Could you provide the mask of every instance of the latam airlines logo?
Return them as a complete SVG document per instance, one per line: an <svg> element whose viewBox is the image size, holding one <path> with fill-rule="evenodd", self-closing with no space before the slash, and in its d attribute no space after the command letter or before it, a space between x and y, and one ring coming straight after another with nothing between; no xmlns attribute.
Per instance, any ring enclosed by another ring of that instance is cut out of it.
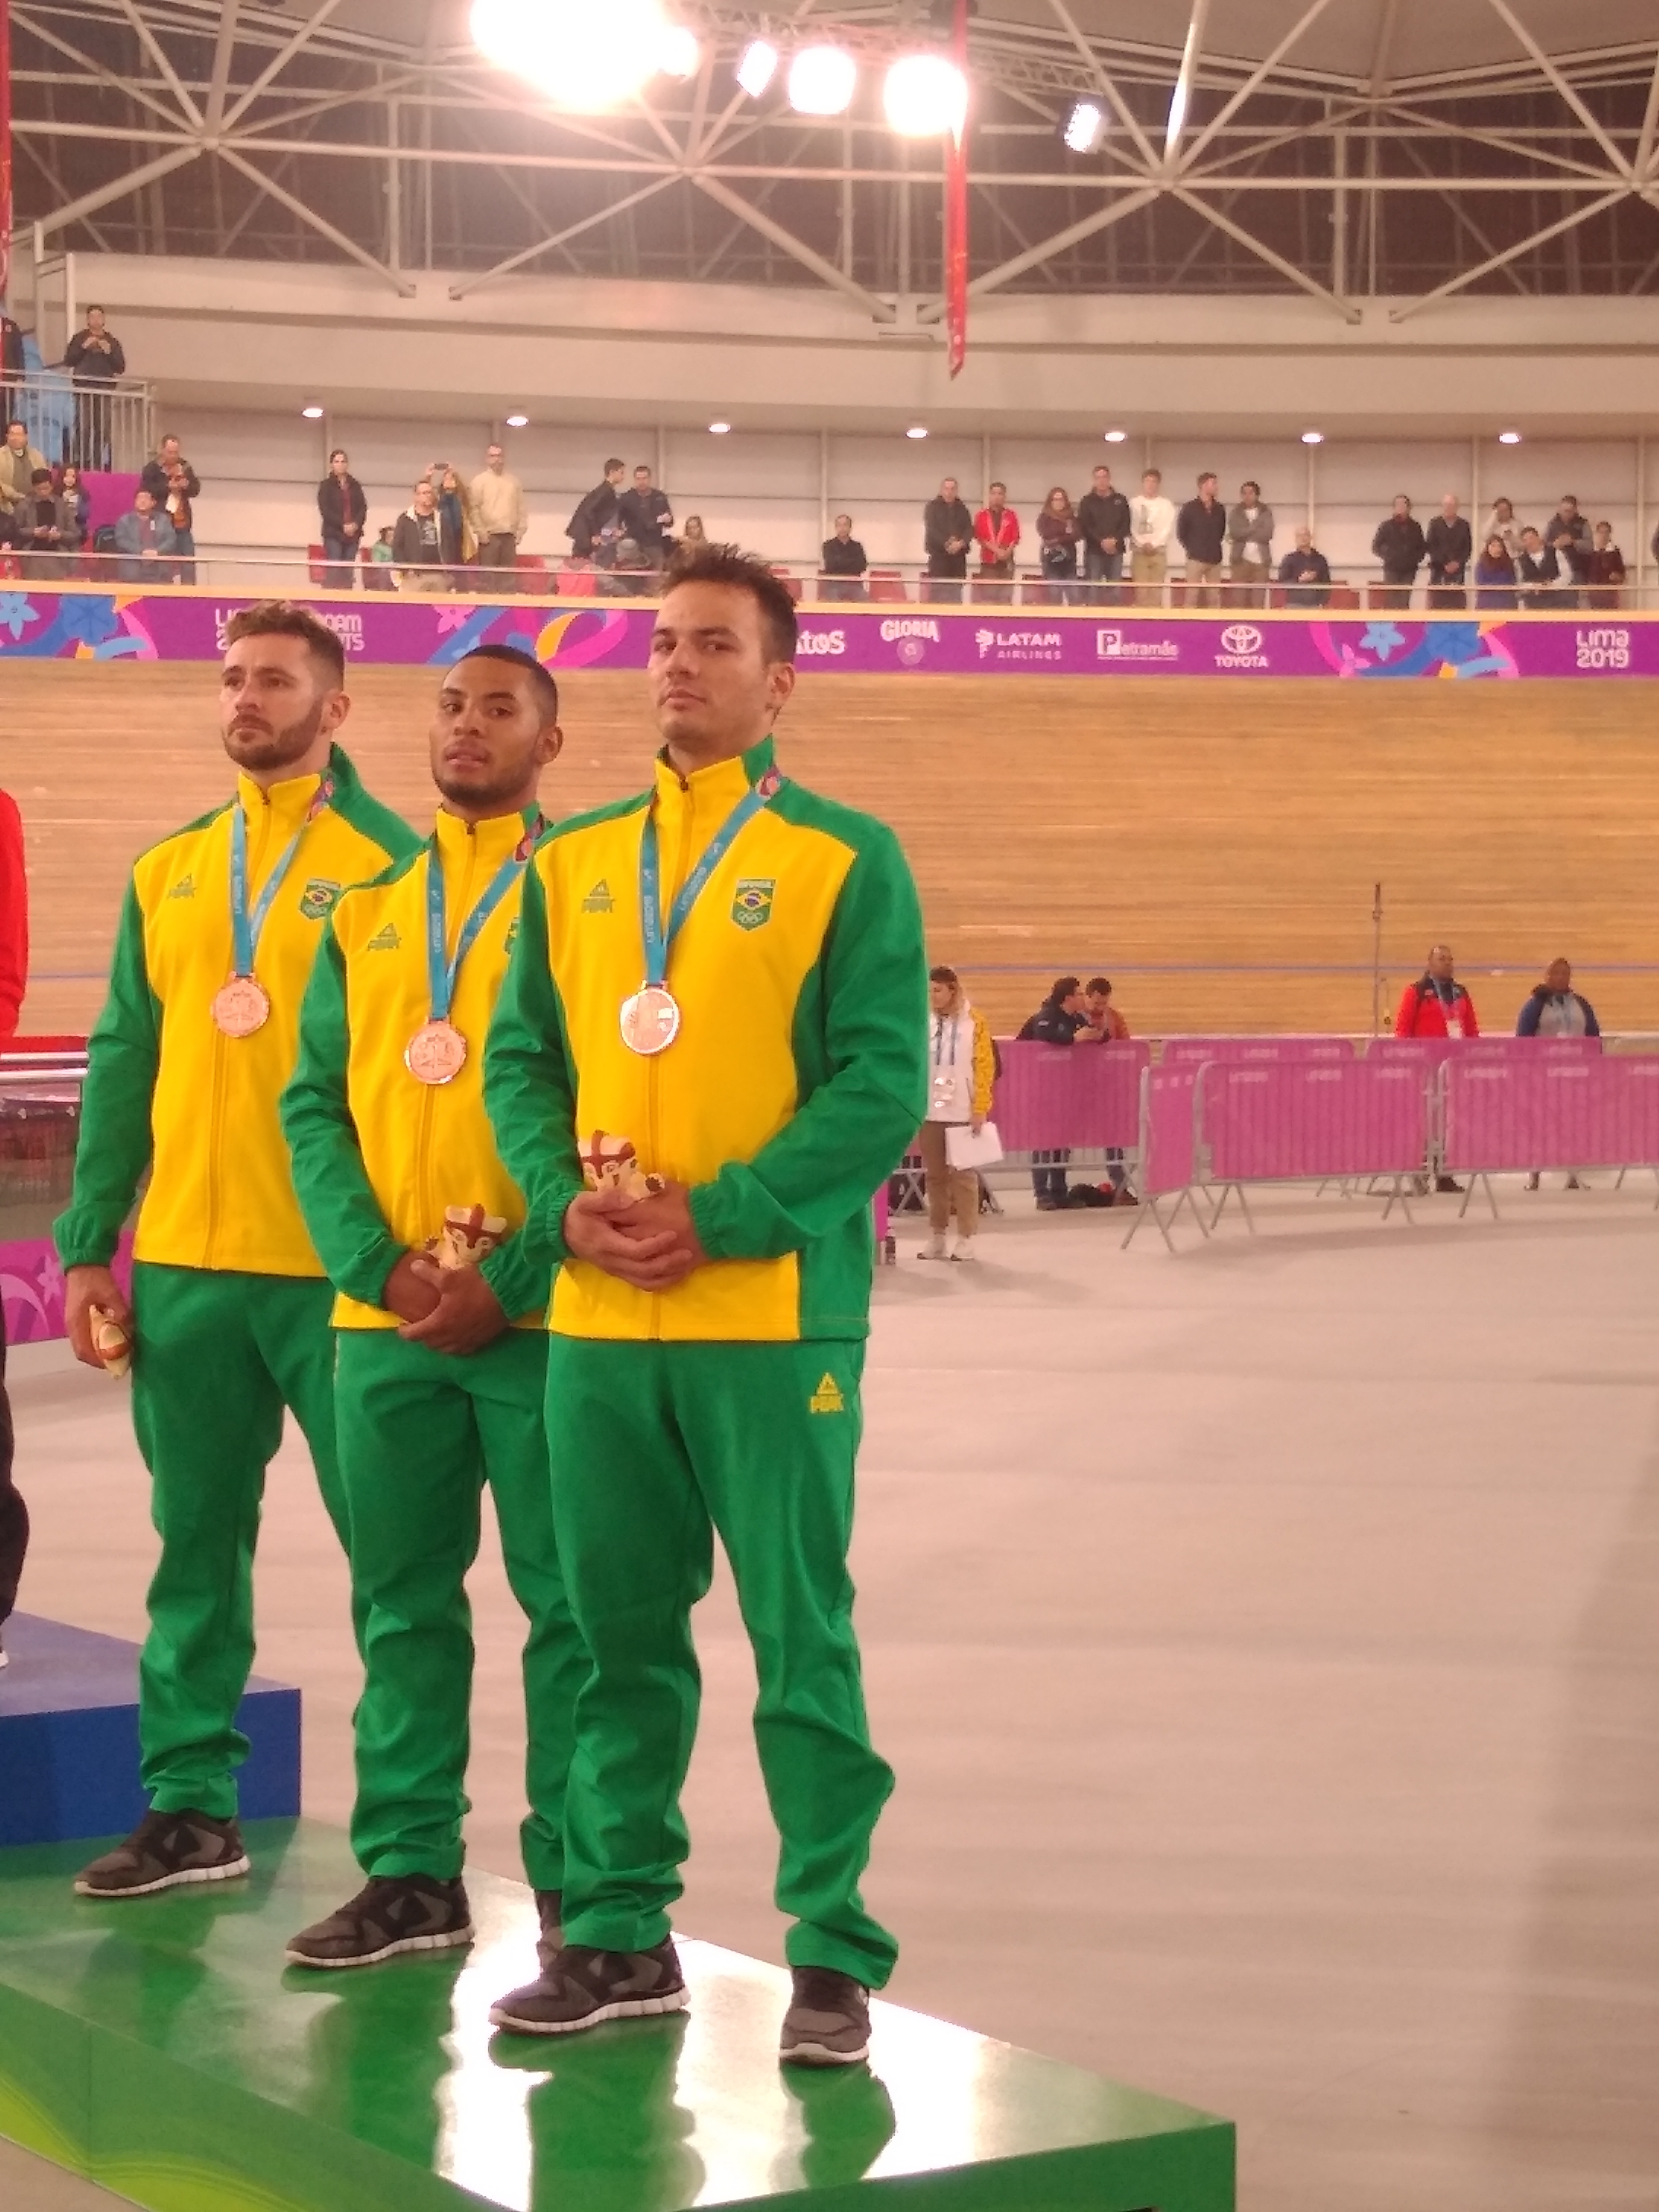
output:
<svg viewBox="0 0 1659 2212"><path fill-rule="evenodd" d="M1059 662L1064 655L1061 634L1030 629L997 629L981 628L975 632L979 659L992 658L999 663Z"/></svg>
<svg viewBox="0 0 1659 2212"><path fill-rule="evenodd" d="M1220 632L1220 642L1223 651L1215 654L1215 664L1218 668L1237 669L1267 669L1270 663L1263 649L1263 635L1258 628L1249 623L1235 623L1228 625Z"/></svg>
<svg viewBox="0 0 1659 2212"><path fill-rule="evenodd" d="M1145 638L1118 627L1101 627L1096 630L1096 647L1097 659L1166 665L1178 665L1180 659L1179 641L1170 638Z"/></svg>
<svg viewBox="0 0 1659 2212"><path fill-rule="evenodd" d="M940 630L936 619L919 617L889 617L883 620L880 626L880 636L883 641L896 644L898 659L902 665L913 668L921 665L926 657L927 645L940 643Z"/></svg>

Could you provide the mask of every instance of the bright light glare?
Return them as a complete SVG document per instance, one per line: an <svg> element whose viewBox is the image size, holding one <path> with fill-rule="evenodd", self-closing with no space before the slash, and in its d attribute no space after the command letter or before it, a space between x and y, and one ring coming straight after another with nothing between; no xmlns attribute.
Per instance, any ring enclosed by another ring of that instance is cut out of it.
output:
<svg viewBox="0 0 1659 2212"><path fill-rule="evenodd" d="M527 426L529 417L521 412L507 415L505 418L507 428L521 428Z"/></svg>
<svg viewBox="0 0 1659 2212"><path fill-rule="evenodd" d="M1498 434L1498 442L1509 446L1517 445L1522 442L1522 434L1515 430L1506 430Z"/></svg>
<svg viewBox="0 0 1659 2212"><path fill-rule="evenodd" d="M1309 429L1301 434L1301 442L1309 446L1316 446L1323 442L1323 433L1316 429Z"/></svg>
<svg viewBox="0 0 1659 2212"><path fill-rule="evenodd" d="M708 424L708 429L711 434L722 435L729 434L732 426L726 421L717 421Z"/></svg>
<svg viewBox="0 0 1659 2212"><path fill-rule="evenodd" d="M309 420L319 420L324 416L325 410L322 405L313 403L304 405L301 411L303 418Z"/></svg>
<svg viewBox="0 0 1659 2212"><path fill-rule="evenodd" d="M1098 146L1104 133L1105 112L1097 102L1080 99L1073 106L1063 133L1064 143L1068 149L1080 155L1091 154Z"/></svg>
<svg viewBox="0 0 1659 2212"><path fill-rule="evenodd" d="M751 98L759 98L769 85L777 67L779 58L777 48L766 40L757 39L749 45L741 56L735 74L739 88Z"/></svg>
<svg viewBox="0 0 1659 2212"><path fill-rule="evenodd" d="M637 93L659 64L667 25L659 0L605 0L602 8L587 0L474 0L471 20L473 39L488 60L533 86L556 106L576 112L596 112L614 106Z"/></svg>
<svg viewBox="0 0 1659 2212"><path fill-rule="evenodd" d="M794 55L789 65L787 86L790 107L800 113L830 117L844 112L851 104L856 87L857 71L855 58L845 50L828 45L805 46Z"/></svg>
<svg viewBox="0 0 1659 2212"><path fill-rule="evenodd" d="M1115 444L1124 442L1127 434L1121 428L1109 428L1103 434L1105 441Z"/></svg>
<svg viewBox="0 0 1659 2212"><path fill-rule="evenodd" d="M913 440L924 440L929 434L926 426L914 425L908 428L905 434L908 438Z"/></svg>
<svg viewBox="0 0 1659 2212"><path fill-rule="evenodd" d="M700 65L701 53L697 40L691 29L684 24L673 23L667 26L659 44L657 63L663 74L679 81L689 80L696 75Z"/></svg>
<svg viewBox="0 0 1659 2212"><path fill-rule="evenodd" d="M965 121L969 87L961 71L943 55L928 52L903 56L889 69L883 89L884 109L890 127L903 137L959 135Z"/></svg>

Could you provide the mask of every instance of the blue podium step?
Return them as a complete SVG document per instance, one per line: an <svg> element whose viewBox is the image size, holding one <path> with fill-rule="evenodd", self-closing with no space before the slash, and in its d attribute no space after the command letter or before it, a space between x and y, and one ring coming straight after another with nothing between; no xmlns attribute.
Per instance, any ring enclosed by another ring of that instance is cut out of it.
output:
<svg viewBox="0 0 1659 2212"><path fill-rule="evenodd" d="M146 1809L139 1779L137 1644L26 1614L15 1614L5 1627L10 1665L0 1673L0 1847L122 1835L131 1831ZM252 1746L240 1780L242 1807L247 1819L293 1818L300 1810L301 1699L300 1692L255 1677L239 1708L238 1724Z"/></svg>

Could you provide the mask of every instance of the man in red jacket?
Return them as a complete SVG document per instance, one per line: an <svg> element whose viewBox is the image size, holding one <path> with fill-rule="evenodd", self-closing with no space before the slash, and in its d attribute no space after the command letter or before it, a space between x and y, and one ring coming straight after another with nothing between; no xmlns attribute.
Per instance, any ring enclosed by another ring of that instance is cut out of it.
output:
<svg viewBox="0 0 1659 2212"><path fill-rule="evenodd" d="M0 1048L7 1044L15 1034L27 972L27 908L21 825L17 806L9 795L0 790ZM27 1512L12 1480L13 1437L11 1413L4 1384L5 1349L3 1306L0 1304L0 1632L14 1607L28 1536ZM3 1644L0 1642L0 1668L6 1664Z"/></svg>
<svg viewBox="0 0 1659 2212"><path fill-rule="evenodd" d="M1467 989L1455 980L1453 955L1449 947L1437 944L1431 949L1425 975L1406 988L1396 1018L1395 1035L1401 1037L1474 1037L1480 1033L1474 1006Z"/></svg>

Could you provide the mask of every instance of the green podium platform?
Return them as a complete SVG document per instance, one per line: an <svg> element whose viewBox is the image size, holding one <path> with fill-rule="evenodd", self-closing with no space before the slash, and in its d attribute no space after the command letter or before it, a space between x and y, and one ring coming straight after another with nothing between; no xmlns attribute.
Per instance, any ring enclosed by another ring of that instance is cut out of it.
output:
<svg viewBox="0 0 1659 2212"><path fill-rule="evenodd" d="M469 1953L401 1960L372 1971L320 1977L283 1967L285 1937L349 1894L359 1881L342 1833L307 1821L251 1826L252 1880L113 1906L75 1898L68 1884L87 1847L54 1844L0 1851L0 2133L155 2212L682 2212L696 2205L789 2206L820 2212L1232 2212L1234 2142L1230 2124L889 2004L877 2006L870 2068L825 2074L784 2073L775 2055L788 1982L781 1972L696 1941L682 1946L692 2002L687 2014L544 2043L501 2037L488 2026L489 2002L534 1972L534 1906L522 1887L483 1875L469 1879L479 1940Z"/></svg>

